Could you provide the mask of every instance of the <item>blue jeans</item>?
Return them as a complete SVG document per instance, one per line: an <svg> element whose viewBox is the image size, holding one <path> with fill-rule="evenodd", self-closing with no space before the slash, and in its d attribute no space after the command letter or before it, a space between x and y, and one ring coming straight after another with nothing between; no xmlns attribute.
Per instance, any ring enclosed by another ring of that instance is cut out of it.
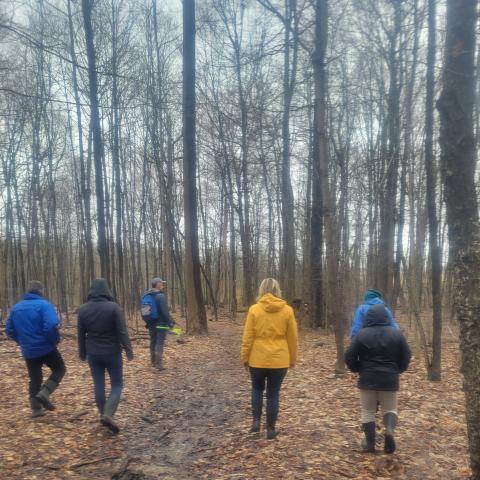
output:
<svg viewBox="0 0 480 480"><path fill-rule="evenodd" d="M157 354L161 357L163 353L165 341L167 333L167 329L158 329L156 324L149 326L150 340L150 349L151 361L153 365L155 362L155 354Z"/></svg>
<svg viewBox="0 0 480 480"><path fill-rule="evenodd" d="M253 417L258 419L261 415L263 403L263 393L266 385L267 409L266 407L267 417L267 422L275 424L278 416L279 404L279 395L282 383L287 373L288 368L274 368L270 369L249 367L252 384L252 396L251 400Z"/></svg>
<svg viewBox="0 0 480 480"><path fill-rule="evenodd" d="M122 353L115 354L100 354L94 355L88 354L88 360L94 384L94 392L96 405L100 413L110 417L115 413L119 403L123 386L123 372ZM111 387L108 399L106 399L105 386L105 372L108 372L110 379Z"/></svg>

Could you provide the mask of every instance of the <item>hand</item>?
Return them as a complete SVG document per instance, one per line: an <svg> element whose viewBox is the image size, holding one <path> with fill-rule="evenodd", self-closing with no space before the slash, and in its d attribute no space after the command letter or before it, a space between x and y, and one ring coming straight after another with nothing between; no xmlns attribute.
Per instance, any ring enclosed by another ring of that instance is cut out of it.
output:
<svg viewBox="0 0 480 480"><path fill-rule="evenodd" d="M295 363L291 363L290 365L290 369L294 369L296 365Z"/></svg>
<svg viewBox="0 0 480 480"><path fill-rule="evenodd" d="M243 365L246 371L248 372L249 370L249 366L248 362L244 362Z"/></svg>

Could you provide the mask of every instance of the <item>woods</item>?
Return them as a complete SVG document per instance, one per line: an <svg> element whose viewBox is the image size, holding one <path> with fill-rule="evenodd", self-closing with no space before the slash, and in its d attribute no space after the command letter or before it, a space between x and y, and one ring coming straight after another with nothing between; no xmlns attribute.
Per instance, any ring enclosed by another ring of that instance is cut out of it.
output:
<svg viewBox="0 0 480 480"><path fill-rule="evenodd" d="M212 0L196 1L118 0L5 0L0 7L0 320L2 324L31 279L42 281L65 326L71 326L94 278L106 278L134 333L140 332L139 298L155 275L167 280L167 299L173 313L185 320L187 334L203 336L220 317L239 323L255 300L258 286L265 277L278 278L286 301L294 307L301 331L333 335L336 356L327 367L339 378L345 375L344 352L353 311L367 288L377 288L409 337L430 381L444 382L446 337L459 338L472 478L480 478L480 404L479 379L480 255L477 155L480 120L480 57L477 38L477 0Z"/></svg>

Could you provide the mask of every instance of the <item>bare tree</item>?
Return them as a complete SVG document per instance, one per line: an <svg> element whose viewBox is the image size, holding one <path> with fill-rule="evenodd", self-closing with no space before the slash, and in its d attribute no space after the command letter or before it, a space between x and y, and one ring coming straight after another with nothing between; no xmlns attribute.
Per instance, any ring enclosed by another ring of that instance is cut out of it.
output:
<svg viewBox="0 0 480 480"><path fill-rule="evenodd" d="M207 333L207 322L201 280L198 240L198 224L197 201L196 172L195 105L196 101L195 86L195 0L185 0L183 6L183 125L184 131L183 135L184 155L184 208L185 230L185 277L187 308L187 333Z"/></svg>
<svg viewBox="0 0 480 480"><path fill-rule="evenodd" d="M475 102L474 63L476 12L477 0L448 0L447 5L446 35L442 83L442 91L437 103L440 116L440 129L441 163L445 187L445 198L450 248L454 272L455 307L460 328L461 370L464 377L464 387L466 403L466 414L472 474L472 478L480 479L480 384L478 380L480 376L480 320L480 230L477 195L475 185L475 162L476 158L473 119L473 106Z"/></svg>

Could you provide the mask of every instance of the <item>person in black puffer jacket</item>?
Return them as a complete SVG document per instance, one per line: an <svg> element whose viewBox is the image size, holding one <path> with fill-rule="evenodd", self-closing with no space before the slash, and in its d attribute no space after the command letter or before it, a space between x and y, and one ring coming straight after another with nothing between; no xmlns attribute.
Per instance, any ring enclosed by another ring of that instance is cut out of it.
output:
<svg viewBox="0 0 480 480"><path fill-rule="evenodd" d="M372 305L368 310L364 325L345 353L345 360L348 367L351 371L359 373L358 387L360 392L362 427L366 438L362 444L364 451L373 453L375 449L375 415L378 401L382 409L385 431L385 442L384 449L385 453L393 453L395 449L394 430L398 420L397 407L397 392L399 388L399 377L408 367L411 356L411 352L403 333L389 325L388 312L383 304Z"/></svg>
<svg viewBox="0 0 480 480"><path fill-rule="evenodd" d="M82 361L88 360L94 384L95 401L101 416L99 421L114 433L119 433L119 428L112 418L118 406L123 388L123 375L122 352L123 348L129 361L133 359L133 354L121 307L116 303L105 279L95 279L92 284L88 295L87 302L80 307L78 313L78 334L79 356ZM105 370L109 374L111 385L110 395L106 399L105 388Z"/></svg>

